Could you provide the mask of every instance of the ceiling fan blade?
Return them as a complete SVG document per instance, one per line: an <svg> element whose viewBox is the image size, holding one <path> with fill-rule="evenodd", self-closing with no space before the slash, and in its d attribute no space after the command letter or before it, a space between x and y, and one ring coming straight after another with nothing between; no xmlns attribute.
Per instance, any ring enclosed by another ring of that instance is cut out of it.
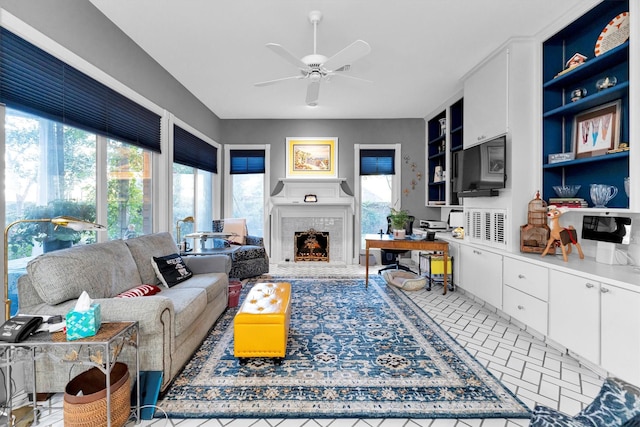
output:
<svg viewBox="0 0 640 427"><path fill-rule="evenodd" d="M273 43L269 43L265 46L275 53L297 67L304 70L308 68L308 66L298 58L282 46L278 44Z"/></svg>
<svg viewBox="0 0 640 427"><path fill-rule="evenodd" d="M357 77L342 73L336 72L335 72L327 74L331 77L336 76L343 77L351 79L360 81L364 83L372 83L374 82L370 80Z"/></svg>
<svg viewBox="0 0 640 427"><path fill-rule="evenodd" d="M350 64L371 52L371 46L366 42L362 40L357 40L334 55L324 62L323 67L329 70L334 70Z"/></svg>
<svg viewBox="0 0 640 427"><path fill-rule="evenodd" d="M301 79L304 77L302 76L290 76L292 77L288 77L277 79L266 81L254 83L254 86L259 87L266 86L270 85L289 80L297 79Z"/></svg>
<svg viewBox="0 0 640 427"><path fill-rule="evenodd" d="M307 90L306 101L307 105L313 106L317 105L317 101L319 97L319 95L320 81L313 81L308 84Z"/></svg>

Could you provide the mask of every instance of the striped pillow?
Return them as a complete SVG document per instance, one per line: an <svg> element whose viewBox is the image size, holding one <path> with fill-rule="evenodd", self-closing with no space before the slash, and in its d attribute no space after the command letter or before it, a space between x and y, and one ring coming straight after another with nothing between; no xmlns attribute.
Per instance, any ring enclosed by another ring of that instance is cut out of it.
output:
<svg viewBox="0 0 640 427"><path fill-rule="evenodd" d="M115 296L115 298L127 298L148 296L156 294L162 290L156 285L143 284L121 293Z"/></svg>

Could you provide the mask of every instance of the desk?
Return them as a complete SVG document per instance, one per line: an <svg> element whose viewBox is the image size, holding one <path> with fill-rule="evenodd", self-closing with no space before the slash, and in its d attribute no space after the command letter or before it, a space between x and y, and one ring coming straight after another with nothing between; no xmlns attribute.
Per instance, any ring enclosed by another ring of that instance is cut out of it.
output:
<svg viewBox="0 0 640 427"><path fill-rule="evenodd" d="M369 269L369 252L370 248L374 248L400 250L420 250L440 252L443 253L444 261L443 295L446 295L448 284L447 270L448 256L448 242L440 240L432 240L395 239L390 235L370 234L365 236L366 244L366 286L368 286Z"/></svg>
<svg viewBox="0 0 640 427"><path fill-rule="evenodd" d="M39 416L36 395L36 358L43 353L47 355L57 362L95 366L105 374L107 426L111 426L111 382L110 378L111 370L125 344L134 347L136 360L135 366L136 392L136 424L140 424L140 388L138 343L139 329L138 322L102 322L101 328L95 336L68 341L64 332L49 333L45 332L38 333L19 343L0 342L0 352L4 353L5 360L4 367L7 371L6 376L6 390L11 390L11 368L14 363L25 358L30 359L33 364L33 406L34 420L37 426ZM6 408L9 419L11 418L12 400L12 394L8 393ZM57 347L67 348L64 358L49 351Z"/></svg>

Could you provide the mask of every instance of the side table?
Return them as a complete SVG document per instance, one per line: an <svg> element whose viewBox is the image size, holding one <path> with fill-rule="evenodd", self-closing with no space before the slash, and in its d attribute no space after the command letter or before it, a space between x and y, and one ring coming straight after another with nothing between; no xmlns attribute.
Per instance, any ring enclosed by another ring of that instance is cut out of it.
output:
<svg viewBox="0 0 640 427"><path fill-rule="evenodd" d="M140 380L138 343L139 339L139 327L138 322L103 322L97 334L94 336L71 341L67 341L65 332L50 333L40 332L19 343L0 342L0 354L4 352L4 366L7 371L6 380L7 390L11 390L11 365L19 360L26 359L31 361L33 365L33 404L34 420L38 425L38 411L36 395L36 359L43 353L56 362L86 365L97 367L106 375L106 396L107 426L111 427L111 371L125 344L135 348L136 400L136 424L140 424ZM11 419L12 403L12 397L10 393L7 397L7 416ZM60 357L54 350L60 347L64 348L64 356Z"/></svg>

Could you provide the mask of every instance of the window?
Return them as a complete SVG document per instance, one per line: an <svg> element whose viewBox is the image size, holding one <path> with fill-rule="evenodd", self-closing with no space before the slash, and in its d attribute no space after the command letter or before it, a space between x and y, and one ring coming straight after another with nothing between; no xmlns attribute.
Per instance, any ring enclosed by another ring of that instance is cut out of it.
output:
<svg viewBox="0 0 640 427"><path fill-rule="evenodd" d="M228 172L226 176L227 188L225 205L226 217L243 218L247 219L247 229L251 235L265 237L265 198L267 182L266 168L269 150L268 146L254 145L227 147L226 155L228 167Z"/></svg>
<svg viewBox="0 0 640 427"><path fill-rule="evenodd" d="M387 229L387 222L386 218L390 211L390 207L395 207L399 200L400 190L400 175L396 175L396 170L400 170L398 165L400 154L400 144L388 145L360 145L356 144L355 149L356 169L359 179L356 183L356 189L359 200L359 210L360 248L365 247L365 234L378 234L381 230L386 233Z"/></svg>
<svg viewBox="0 0 640 427"><path fill-rule="evenodd" d="M214 177L217 173L218 155L218 145L212 141L207 141L205 136L197 136L194 129L188 131L184 128L189 128L185 123L173 125L174 137L173 196L173 225L176 238L178 234L178 222L190 216L194 217L196 223L180 222L180 237L183 241L185 235L195 231L208 231L212 230L213 210ZM180 122L176 119L176 123Z"/></svg>
<svg viewBox="0 0 640 427"><path fill-rule="evenodd" d="M152 196L151 175L152 153L136 146L108 139L107 146L107 185L108 235L109 239L127 239L152 232Z"/></svg>

